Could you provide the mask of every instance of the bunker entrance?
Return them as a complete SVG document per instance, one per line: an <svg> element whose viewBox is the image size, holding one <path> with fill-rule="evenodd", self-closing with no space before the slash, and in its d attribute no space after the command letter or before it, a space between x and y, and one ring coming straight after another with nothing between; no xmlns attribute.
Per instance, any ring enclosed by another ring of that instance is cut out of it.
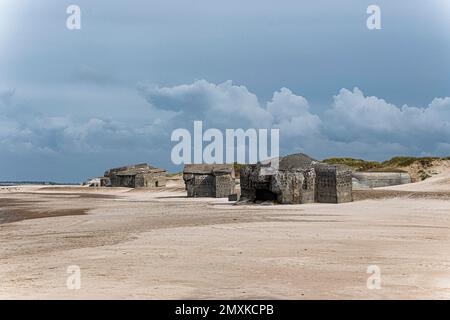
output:
<svg viewBox="0 0 450 320"><path fill-rule="evenodd" d="M277 199L277 195L269 190L265 189L256 189L255 200L266 201L276 201Z"/></svg>

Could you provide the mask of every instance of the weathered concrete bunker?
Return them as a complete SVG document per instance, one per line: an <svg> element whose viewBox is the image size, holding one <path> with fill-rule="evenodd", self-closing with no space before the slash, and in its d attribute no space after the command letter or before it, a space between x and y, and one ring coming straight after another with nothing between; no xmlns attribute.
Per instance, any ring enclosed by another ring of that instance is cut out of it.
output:
<svg viewBox="0 0 450 320"><path fill-rule="evenodd" d="M183 175L188 197L208 197L225 198L227 197L235 192L235 177L234 166L230 164L189 164L184 167Z"/></svg>
<svg viewBox="0 0 450 320"><path fill-rule="evenodd" d="M313 164L316 174L316 185L315 196L316 202L323 203L339 203L350 202L353 200L352 191L352 170L346 166L338 165L333 165L320 163Z"/></svg>
<svg viewBox="0 0 450 320"><path fill-rule="evenodd" d="M265 166L270 166L270 162L262 164L260 163L245 166L240 172L241 201L259 202L264 201L273 201L282 204L298 204L318 202L331 203L339 203L352 201L352 182L351 169L344 166L330 165L319 162L303 154L294 154L279 159L279 169L271 175L263 173L267 170L263 170Z"/></svg>
<svg viewBox="0 0 450 320"><path fill-rule="evenodd" d="M367 188L371 188L384 187L405 184L411 183L411 176L406 172L353 172L353 186L356 188L360 188L362 189Z"/></svg>
<svg viewBox="0 0 450 320"><path fill-rule="evenodd" d="M143 188L151 188L164 187L166 184L166 170L153 167L145 163L141 164L115 168L109 170L105 172L104 176L109 179L109 183L105 180L104 184L113 187Z"/></svg>
<svg viewBox="0 0 450 320"><path fill-rule="evenodd" d="M253 165L249 165L242 169L240 173L241 199L247 199L254 202L265 201L274 201L282 204L303 203L310 203L314 202L315 192L315 174L314 169L304 169L280 170L272 175L265 175L261 174L264 165L258 164Z"/></svg>

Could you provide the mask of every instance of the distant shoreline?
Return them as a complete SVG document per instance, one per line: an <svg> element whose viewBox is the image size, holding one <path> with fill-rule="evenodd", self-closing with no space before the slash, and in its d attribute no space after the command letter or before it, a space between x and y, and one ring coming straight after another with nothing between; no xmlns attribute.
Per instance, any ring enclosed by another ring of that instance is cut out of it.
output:
<svg viewBox="0 0 450 320"><path fill-rule="evenodd" d="M0 181L0 186L7 186L26 185L43 185L47 186L52 185L79 185L79 183L61 183L55 182L35 181Z"/></svg>

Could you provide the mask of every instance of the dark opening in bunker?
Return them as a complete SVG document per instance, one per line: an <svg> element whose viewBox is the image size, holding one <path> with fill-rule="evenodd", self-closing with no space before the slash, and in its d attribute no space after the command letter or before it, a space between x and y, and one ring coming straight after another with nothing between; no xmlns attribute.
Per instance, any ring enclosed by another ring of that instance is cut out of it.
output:
<svg viewBox="0 0 450 320"><path fill-rule="evenodd" d="M265 189L256 189L255 200L266 201L276 201L277 199L277 195L269 190Z"/></svg>

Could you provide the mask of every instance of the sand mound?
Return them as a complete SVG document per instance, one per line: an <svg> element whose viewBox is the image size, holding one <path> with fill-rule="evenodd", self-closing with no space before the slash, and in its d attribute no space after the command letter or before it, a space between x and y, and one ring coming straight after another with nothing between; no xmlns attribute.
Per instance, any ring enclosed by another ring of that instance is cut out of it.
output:
<svg viewBox="0 0 450 320"><path fill-rule="evenodd" d="M450 191L450 167L442 167L440 168L435 168L435 170L439 170L439 173L427 179L422 181L409 184L388 187L378 188L376 189L383 190L392 190L413 191L422 192L420 191L433 192L446 192Z"/></svg>
<svg viewBox="0 0 450 320"><path fill-rule="evenodd" d="M399 167L398 168L410 174L412 182L419 182L423 180L427 180L429 178L437 175L444 174L450 170L450 160L440 159L433 160L418 160L407 166Z"/></svg>

